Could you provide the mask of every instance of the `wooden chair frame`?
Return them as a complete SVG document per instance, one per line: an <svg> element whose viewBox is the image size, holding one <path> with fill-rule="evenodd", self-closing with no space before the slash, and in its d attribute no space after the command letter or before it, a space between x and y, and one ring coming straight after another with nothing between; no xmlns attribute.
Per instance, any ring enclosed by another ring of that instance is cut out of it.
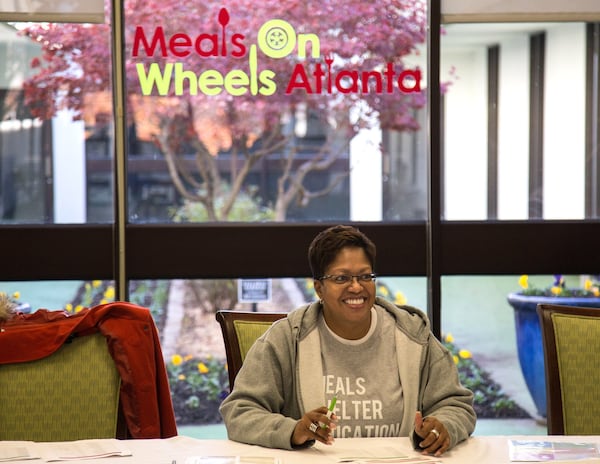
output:
<svg viewBox="0 0 600 464"><path fill-rule="evenodd" d="M220 310L216 312L216 319L219 323L222 331L225 346L228 369L230 391L233 389L235 378L243 363L243 359L240 347L240 343L235 325L236 321L261 322L265 322L272 323L287 316L287 312L257 312L230 310Z"/></svg>
<svg viewBox="0 0 600 464"><path fill-rule="evenodd" d="M552 315L557 313L562 314L600 318L600 309L594 308L581 307L550 304L538 304L536 309L538 314L542 336L544 354L546 387L547 399L547 429L549 435L565 435L565 428L563 407L562 390L556 344L556 339Z"/></svg>

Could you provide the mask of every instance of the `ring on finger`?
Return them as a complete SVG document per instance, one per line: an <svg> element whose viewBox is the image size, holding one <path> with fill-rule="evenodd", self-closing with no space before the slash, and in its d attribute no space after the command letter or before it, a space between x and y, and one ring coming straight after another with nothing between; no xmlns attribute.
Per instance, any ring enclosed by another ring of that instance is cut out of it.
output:
<svg viewBox="0 0 600 464"><path fill-rule="evenodd" d="M311 432L316 433L318 428L318 424L316 422L312 422L309 427L308 427Z"/></svg>
<svg viewBox="0 0 600 464"><path fill-rule="evenodd" d="M434 427L430 432L431 433L432 433L437 437L435 438L439 438L440 434Z"/></svg>

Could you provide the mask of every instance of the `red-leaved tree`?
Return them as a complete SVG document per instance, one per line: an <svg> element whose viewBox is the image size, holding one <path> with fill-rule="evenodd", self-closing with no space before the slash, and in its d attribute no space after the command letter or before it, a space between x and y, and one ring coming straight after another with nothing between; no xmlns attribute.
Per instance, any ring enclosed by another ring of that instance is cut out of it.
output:
<svg viewBox="0 0 600 464"><path fill-rule="evenodd" d="M420 90L419 70L406 67L404 59L426 40L426 13L424 0L333 1L253 0L188 2L169 0L130 0L125 3L125 55L127 114L130 121L147 128L164 156L175 187L186 200L202 203L210 220L227 220L253 166L266 157L274 157L282 162L274 207L276 220L285 220L287 208L294 200L305 205L311 199L329 192L347 173L331 176L329 184L318 191L307 189L305 179L311 172L327 170L347 149L348 142L360 128L377 124L383 129L403 131L419 129L413 111L425 105L424 91ZM26 102L36 117L50 118L61 108L70 108L78 118L84 116L87 98L111 88L110 25L42 24L29 26L24 32L42 46L43 54L31 64L40 71L25 83ZM325 130L326 140L315 148L302 146L302 138L294 137L293 122L299 113L314 115ZM226 177L218 163L221 152L228 151L231 160ZM297 39L293 52L277 54L281 49ZM292 27L264 28L265 23ZM228 78L231 86L225 89L224 78ZM267 23L274 18L285 22Z"/></svg>

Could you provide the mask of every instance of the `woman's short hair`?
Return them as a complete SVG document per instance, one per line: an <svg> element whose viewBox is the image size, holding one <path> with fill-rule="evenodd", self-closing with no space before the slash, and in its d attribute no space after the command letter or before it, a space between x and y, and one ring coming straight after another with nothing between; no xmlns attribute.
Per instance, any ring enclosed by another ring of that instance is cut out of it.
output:
<svg viewBox="0 0 600 464"><path fill-rule="evenodd" d="M342 249L348 247L355 247L363 249L374 271L376 248L375 244L363 233L359 231L356 227L345 225L337 225L325 229L315 236L310 245L308 251L308 259L313 278L317 279L323 276L325 271L334 260Z"/></svg>

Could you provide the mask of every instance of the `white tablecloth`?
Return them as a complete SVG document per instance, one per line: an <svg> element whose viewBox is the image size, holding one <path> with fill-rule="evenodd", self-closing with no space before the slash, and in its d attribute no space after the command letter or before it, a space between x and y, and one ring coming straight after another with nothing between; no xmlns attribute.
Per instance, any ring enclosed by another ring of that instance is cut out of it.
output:
<svg viewBox="0 0 600 464"><path fill-rule="evenodd" d="M364 450L384 447L406 455L417 455L410 445L408 438L379 438L337 439L333 445L329 446L318 444L311 448L294 451L271 449L248 445L226 440L203 440L182 436L167 439L145 440L130 440L123 443L131 450L132 456L103 458L91 460L69 461L90 464L174 464L185 464L187 459L202 456L275 456L280 458L283 464L328 464L337 463L340 457L356 454ZM510 439L545 441L590 442L600 444L600 436L563 436L549 437L548 436L483 436L470 438L442 456L441 460L445 464L509 464L508 444ZM35 464L35 461L19 461L20 464ZM600 460L579 461L600 463Z"/></svg>

